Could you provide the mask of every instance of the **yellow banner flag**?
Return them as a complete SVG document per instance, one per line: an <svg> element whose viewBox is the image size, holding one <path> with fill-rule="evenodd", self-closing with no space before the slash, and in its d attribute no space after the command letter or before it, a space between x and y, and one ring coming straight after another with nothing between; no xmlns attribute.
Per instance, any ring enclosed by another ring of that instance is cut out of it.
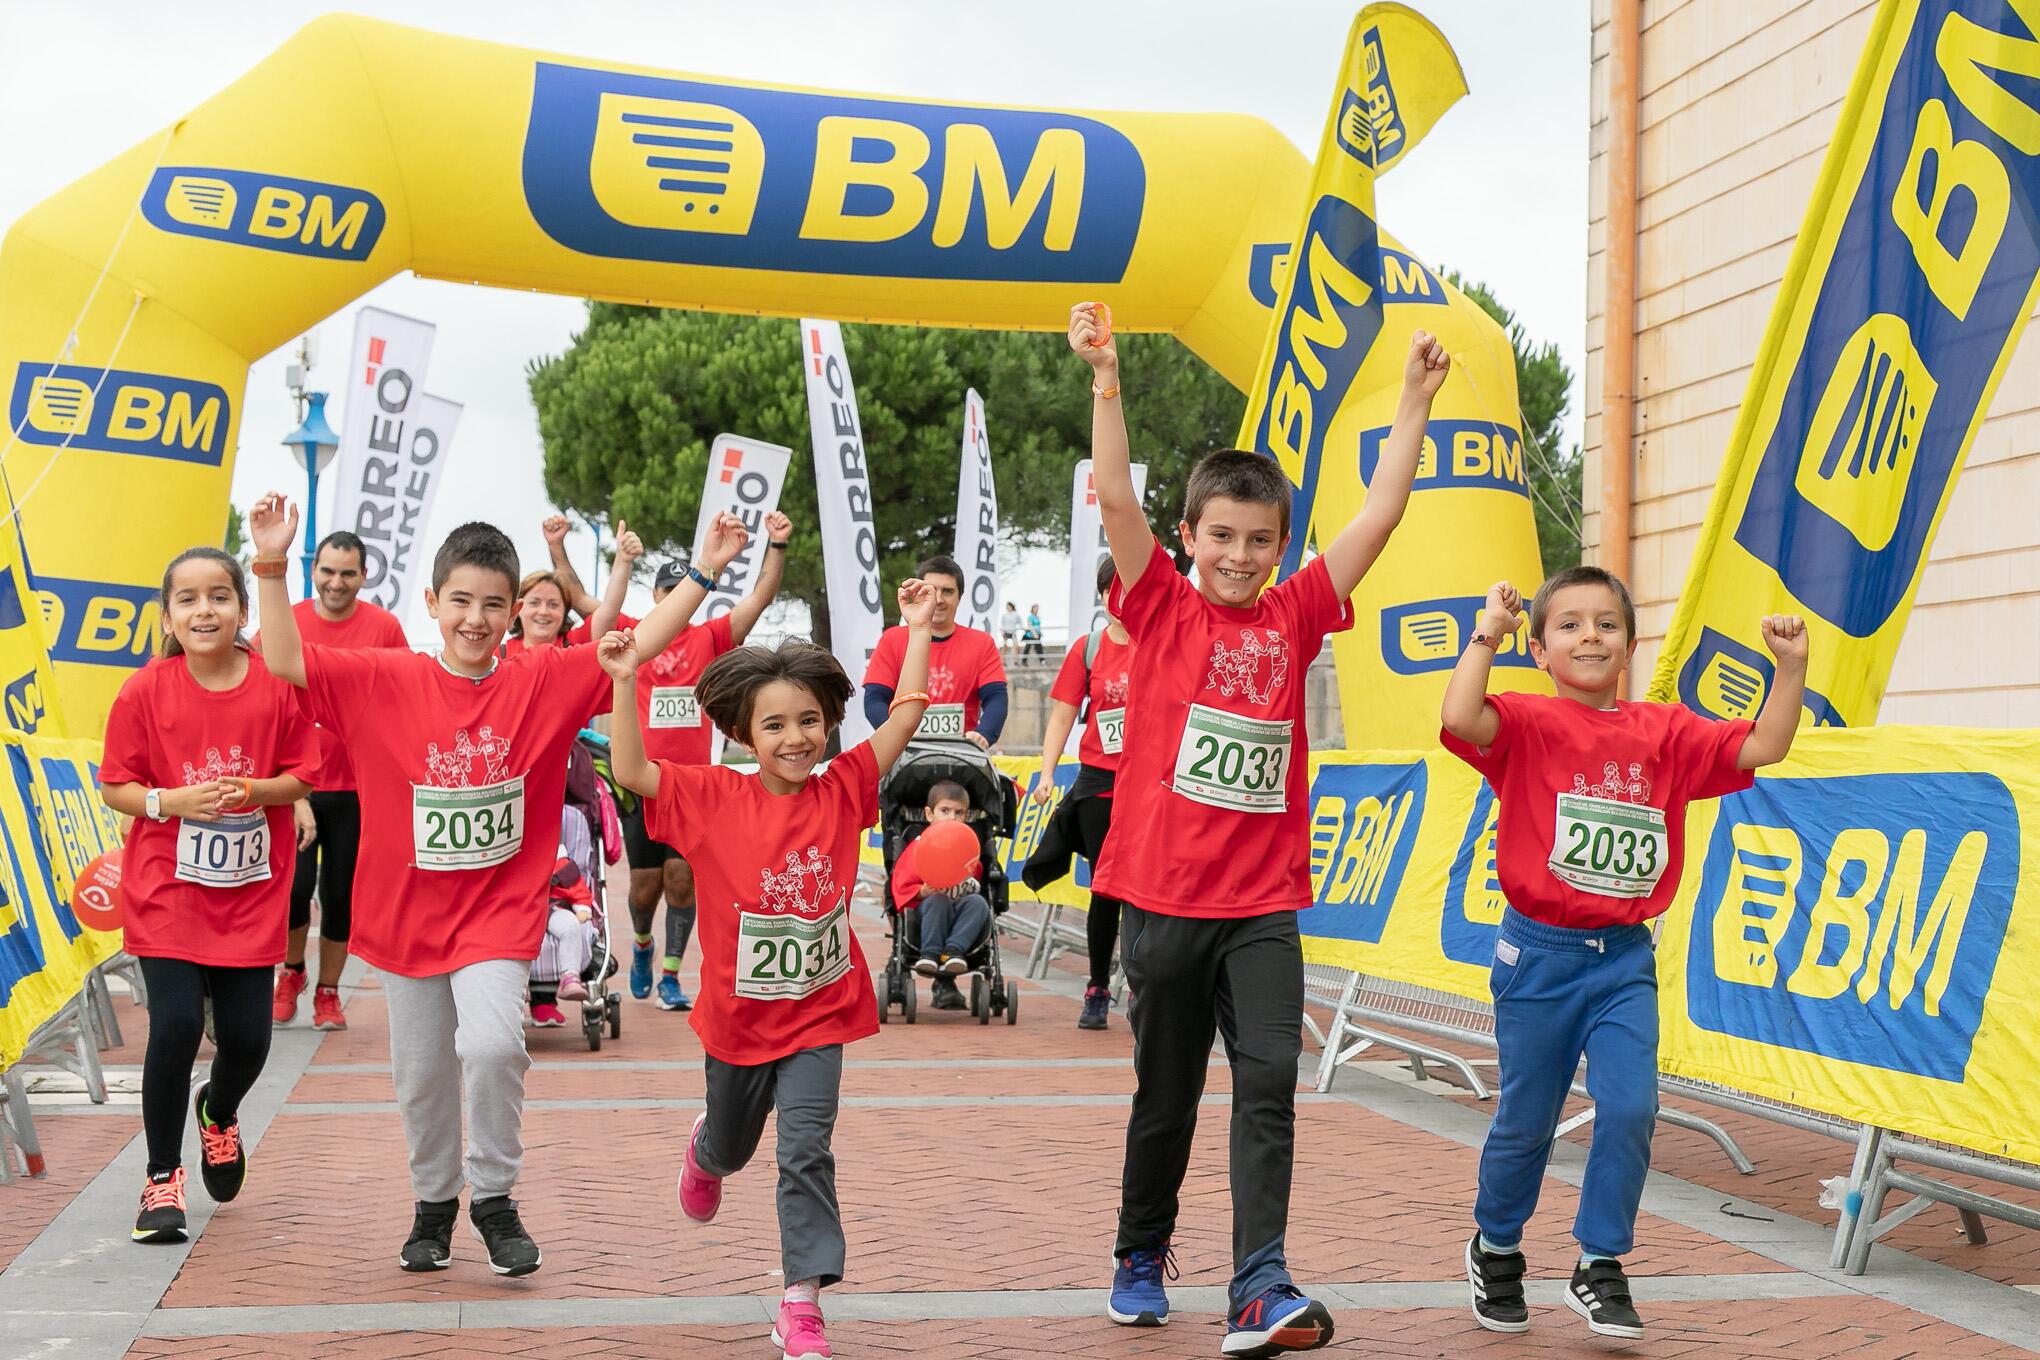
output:
<svg viewBox="0 0 2040 1360"><path fill-rule="evenodd" d="M36 606L12 497L4 475L0 475L0 727L25 735L62 736L65 731L55 680L44 638L40 611Z"/></svg>
<svg viewBox="0 0 2040 1360"><path fill-rule="evenodd" d="M2040 108L2032 100L2040 43L2011 20L2015 8L2033 22L2032 6L1886 0L1877 13L1768 326L1688 577L1652 681L1651 696L1724 718L1756 715L1773 675L1758 638L1758 619L1767 612L1801 612L1814 632L1805 706L1816 725L1873 723L1935 533L1976 430L2040 292Z"/></svg>

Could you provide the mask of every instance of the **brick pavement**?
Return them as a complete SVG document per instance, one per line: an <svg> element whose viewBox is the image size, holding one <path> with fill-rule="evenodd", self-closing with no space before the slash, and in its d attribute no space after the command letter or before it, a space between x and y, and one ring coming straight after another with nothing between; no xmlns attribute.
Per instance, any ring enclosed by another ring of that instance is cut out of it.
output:
<svg viewBox="0 0 2040 1360"><path fill-rule="evenodd" d="M255 1150L247 1191L212 1217L125 1353L137 1357L637 1356L772 1355L757 1319L779 1286L769 1130L757 1163L731 1181L721 1217L704 1228L679 1218L671 1200L677 1151L701 1093L700 1049L684 1019L627 999L624 1038L590 1055L574 1030L531 1034L527 1171L518 1193L548 1261L535 1277L508 1283L488 1275L472 1238L457 1236L452 1270L412 1277L393 1268L410 1208L380 990L370 978L352 995L349 1032L323 1037L303 1074L291 1073L281 1109ZM1097 1315L1116 1202L1131 1043L1120 1014L1103 1035L1076 1031L1075 977L1063 961L1045 984L1026 984L1017 1028L923 1011L915 1027L894 1022L850 1051L836 1150L851 1260L830 1331L839 1356L1215 1356L1229 1232L1225 1166L1227 1072L1212 1068L1177 1240L1185 1301L1166 1330L1116 1329ZM1529 1240L1539 1305L1531 1334L1506 1338L1481 1332L1454 1303L1476 1152L1369 1101L1380 1080L1355 1073L1337 1098L1302 1102L1290 1255L1301 1279L1366 1293L1372 1306L1339 1306L1337 1355L1521 1356L1619 1349L1590 1339L1550 1292L1565 1275L1575 1187L1552 1175ZM1913 1307L1795 1267L1787 1254L1734 1222L1646 1212L1633 1265L1652 1335L1621 1353L1651 1356L2007 1356L2031 1353L1934 1313L1930 1291ZM1813 1220L1816 1175L1847 1169L1842 1145L1728 1116L1760 1164L1759 1176L1739 1178L1699 1135L1661 1129L1656 1167L1685 1181ZM0 1188L0 1265L5 1265L138 1131L133 1109L38 1119L54 1170L47 1182ZM1987 1248L1955 1246L1953 1212L1933 1211L1894 1238L1921 1256L2012 1283L2040 1282L2040 1237L1994 1223ZM1420 1098L1457 1112L1485 1109L1434 1081ZM129 1043L112 1061L138 1063L146 1023L124 1008ZM883 933L867 920L858 929L869 958L883 958ZM696 1310L641 1326L644 1307ZM958 1295L971 1301L962 1320L941 1316ZM599 1108L603 1101L664 1102L659 1107ZM408 1327L390 1309L428 1309ZM105 1223L104 1238L124 1239L126 1222ZM14 1305L0 1274L0 1314ZM2040 1296L2028 1329L2040 1338Z"/></svg>

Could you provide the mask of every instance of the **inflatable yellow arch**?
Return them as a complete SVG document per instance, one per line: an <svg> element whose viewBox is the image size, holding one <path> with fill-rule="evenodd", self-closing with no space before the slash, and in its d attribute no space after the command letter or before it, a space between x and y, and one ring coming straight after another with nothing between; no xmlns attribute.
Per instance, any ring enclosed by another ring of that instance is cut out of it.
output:
<svg viewBox="0 0 2040 1360"><path fill-rule="evenodd" d="M0 361L15 441L4 457L73 733L96 733L122 680L150 654L160 566L185 545L216 538L228 491L246 366L401 269L445 279L670 306L893 323L1060 330L1075 298L1103 298L1129 328L1171 332L1242 388L1253 379L1311 169L1293 144L1257 118L1224 115L1091 113L932 103L705 79L559 57L345 15L312 22L271 57L183 119L40 205L12 227L0 252ZM1500 347L1491 418L1516 424L1507 345L1483 313L1405 256L1396 257L1405 286L1457 352ZM1360 499L1357 470L1328 470L1320 501Z"/></svg>

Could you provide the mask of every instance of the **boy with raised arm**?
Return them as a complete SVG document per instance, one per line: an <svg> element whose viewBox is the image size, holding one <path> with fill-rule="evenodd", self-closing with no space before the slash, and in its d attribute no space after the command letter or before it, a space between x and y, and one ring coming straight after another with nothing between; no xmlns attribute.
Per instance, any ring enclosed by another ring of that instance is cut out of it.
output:
<svg viewBox="0 0 2040 1360"><path fill-rule="evenodd" d="M407 1140L417 1211L398 1264L409 1272L445 1269L463 1180L471 1188L470 1218L498 1275L521 1276L538 1269L542 1257L509 1197L522 1161L521 1120L526 1054L521 1003L545 927L544 904L558 840L569 746L590 712L607 712L611 688L593 647L540 647L500 656L518 576L517 552L502 531L481 522L457 527L438 551L425 601L445 644L440 656L393 649L334 649L302 642L283 581L299 514L280 494L270 493L249 514L269 671L307 692L312 716L346 745L355 767L363 827L353 951L382 972L390 1022L393 1078ZM690 582L677 589L639 625L638 634L654 652L668 644L706 593ZM703 554L720 568L745 542L742 524L726 514L716 521ZM468 1131L462 1154L463 1096Z"/></svg>
<svg viewBox="0 0 2040 1360"><path fill-rule="evenodd" d="M1596 1120L1574 1229L1581 1251L1565 1300L1596 1334L1635 1339L1644 1335L1619 1258L1631 1249L1657 1110L1658 1007L1651 919L1667 909L1681 879L1686 804L1749 788L1756 768L1784 759L1793 740L1803 696L1808 647L1803 619L1767 615L1759 628L1778 665L1757 721L1712 721L1678 704L1622 701L1622 677L1636 646L1634 608L1624 583L1598 566L1579 566L1547 578L1530 606L1530 654L1551 677L1556 696L1486 692L1495 649L1518 628L1522 599L1506 581L1491 588L1480 623L1448 682L1442 708L1444 746L1485 776L1498 798L1495 869L1507 903L1490 968L1501 1091L1480 1161L1474 1232L1464 1251L1476 1320L1489 1331L1525 1332L1523 1227L1534 1210L1561 1110L1583 1055Z"/></svg>
<svg viewBox="0 0 2040 1360"><path fill-rule="evenodd" d="M1107 606L1136 643L1130 670L1132 702L1115 789L1114 832L1107 836L1093 887L1125 902L1122 954L1131 993L1137 1086L1129 1119L1110 1317L1125 1325L1163 1325L1169 1314L1163 1283L1212 1040L1222 1032L1233 1072L1230 1175L1234 1214L1233 1273L1223 1355L1260 1357L1327 1345L1334 1330L1329 1310L1295 1288L1284 1255L1294 1149L1294 1100L1303 1012L1303 963L1296 912L1310 903L1304 674L1329 634L1353 625L1348 597L1380 554L1406 507L1432 401L1450 366L1443 347L1422 331L1412 337L1398 412L1360 513L1302 571L1264 592L1292 531L1292 486L1273 460L1237 449L1208 454L1190 473L1179 535L1197 565L1197 586L1181 578L1144 516L1132 482L1116 351L1093 303L1073 307L1068 340L1094 370L1093 460L1098 502L1116 571Z"/></svg>

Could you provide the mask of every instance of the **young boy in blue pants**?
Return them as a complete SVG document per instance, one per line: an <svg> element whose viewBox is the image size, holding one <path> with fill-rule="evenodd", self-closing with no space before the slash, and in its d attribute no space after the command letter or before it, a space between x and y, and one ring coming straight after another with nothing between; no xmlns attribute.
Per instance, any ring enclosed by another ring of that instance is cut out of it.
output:
<svg viewBox="0 0 2040 1360"><path fill-rule="evenodd" d="M1485 692L1496 646L1518 628L1522 600L1505 581L1490 589L1481 621L1449 681L1443 705L1443 744L1486 777L1499 801L1495 867L1507 902L1491 971L1501 1091L1480 1164L1474 1234L1465 1251L1474 1312L1482 1327L1499 1332L1527 1331L1521 1232L1535 1208L1562 1108L1583 1054L1596 1117L1574 1233L1582 1249L1565 1301L1597 1334L1637 1339L1644 1334L1619 1259L1632 1248L1657 1108L1657 995L1651 919L1666 910L1680 882L1686 805L1750 787L1755 769L1782 760L1791 747L1802 701L1809 643L1802 618L1766 615L1760 631L1778 666L1756 722L1710 720L1676 704L1620 701L1622 677L1636 645L1634 607L1622 581L1596 566L1560 571L1545 582L1530 607L1530 652L1552 678L1555 696Z"/></svg>

